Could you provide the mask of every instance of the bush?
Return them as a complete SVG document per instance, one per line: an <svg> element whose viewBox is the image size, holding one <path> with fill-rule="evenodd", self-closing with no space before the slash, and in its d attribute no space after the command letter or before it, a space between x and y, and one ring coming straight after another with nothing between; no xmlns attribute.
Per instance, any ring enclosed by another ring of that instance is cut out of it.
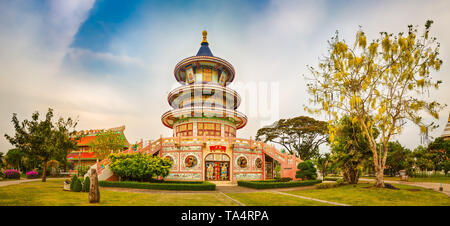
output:
<svg viewBox="0 0 450 226"><path fill-rule="evenodd" d="M20 172L17 170L13 169L10 169L6 170L3 172L5 176L5 178L10 179L20 179Z"/></svg>
<svg viewBox="0 0 450 226"><path fill-rule="evenodd" d="M189 182L185 183L181 182L175 183L153 183L145 182L123 181L99 181L99 186L108 187L119 187L128 188L147 189L170 190L191 190L195 191L208 190L215 190L216 184L204 181L200 181L197 183L191 183Z"/></svg>
<svg viewBox="0 0 450 226"><path fill-rule="evenodd" d="M78 179L78 178L75 174L72 178L71 182L70 183L70 190L73 191L74 191L74 187L76 182Z"/></svg>
<svg viewBox="0 0 450 226"><path fill-rule="evenodd" d="M242 181L238 181L238 185L241 186L253 188L258 189L279 188L291 187L308 186L320 183L323 181L319 180L315 180L295 181L284 182L270 181L263 181L265 180L257 181L248 181L240 180Z"/></svg>
<svg viewBox="0 0 450 226"><path fill-rule="evenodd" d="M77 168L78 174L79 176L83 176L89 171L90 167L91 166L85 165L81 166L78 166Z"/></svg>
<svg viewBox="0 0 450 226"><path fill-rule="evenodd" d="M36 171L30 171L26 173L26 174L27 179L32 179L37 178L39 177L39 173Z"/></svg>
<svg viewBox="0 0 450 226"><path fill-rule="evenodd" d="M336 183L319 183L321 184L317 184L316 183L315 188L320 189L324 189L338 187L338 184Z"/></svg>
<svg viewBox="0 0 450 226"><path fill-rule="evenodd" d="M0 178L5 178L5 176L4 172L0 170Z"/></svg>
<svg viewBox="0 0 450 226"><path fill-rule="evenodd" d="M298 167L298 171L296 173L296 178L300 178L303 180L307 180L311 179L314 180L317 178L316 167L315 169L314 164L311 160L307 160L298 164L297 169Z"/></svg>
<svg viewBox="0 0 450 226"><path fill-rule="evenodd" d="M89 192L90 188L90 179L88 175L87 178L86 176L83 182L83 186L82 191L85 192Z"/></svg>
<svg viewBox="0 0 450 226"><path fill-rule="evenodd" d="M158 156L146 155L139 153L129 153L127 154L121 153L117 154L112 154L108 157L111 161L109 166L112 172L123 180L140 181L147 181L151 180L155 176L159 176L164 177L168 175L172 165L172 161L166 158L162 158Z"/></svg>
<svg viewBox="0 0 450 226"><path fill-rule="evenodd" d="M340 186L345 184L345 181L342 179L337 179L336 182L337 185Z"/></svg>
<svg viewBox="0 0 450 226"><path fill-rule="evenodd" d="M326 177L325 176L324 181L335 181L341 178L337 177Z"/></svg>
<svg viewBox="0 0 450 226"><path fill-rule="evenodd" d="M82 185L81 180L77 179L75 182L73 190L75 192L80 192L82 189Z"/></svg>

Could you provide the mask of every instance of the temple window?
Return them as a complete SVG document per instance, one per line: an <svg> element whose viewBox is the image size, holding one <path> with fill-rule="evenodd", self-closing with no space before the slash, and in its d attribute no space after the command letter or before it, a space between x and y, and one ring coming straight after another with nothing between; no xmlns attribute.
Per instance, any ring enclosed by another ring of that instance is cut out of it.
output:
<svg viewBox="0 0 450 226"><path fill-rule="evenodd" d="M209 68L203 68L203 82L211 82L212 80L212 70Z"/></svg>
<svg viewBox="0 0 450 226"><path fill-rule="evenodd" d="M234 137L236 136L236 132L235 128L231 126L225 125L225 137Z"/></svg>
<svg viewBox="0 0 450 226"><path fill-rule="evenodd" d="M192 136L193 134L193 123L188 123L186 124L178 125L176 128L176 136Z"/></svg>
<svg viewBox="0 0 450 226"><path fill-rule="evenodd" d="M221 124L217 123L203 123L201 122L197 124L198 134L198 136L204 136L202 135L209 136L221 136Z"/></svg>

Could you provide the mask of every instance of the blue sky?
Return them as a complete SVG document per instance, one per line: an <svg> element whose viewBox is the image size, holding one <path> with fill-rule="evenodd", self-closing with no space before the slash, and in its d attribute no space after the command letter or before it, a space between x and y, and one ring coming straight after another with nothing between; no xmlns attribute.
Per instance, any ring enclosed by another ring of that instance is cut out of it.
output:
<svg viewBox="0 0 450 226"><path fill-rule="evenodd" d="M162 125L160 117L164 112L170 109L166 98L169 91L178 86L173 75L173 68L182 59L196 54L200 46L202 29L208 30L208 40L213 54L229 61L236 68L236 77L232 85L244 98L250 96L246 88L254 86L259 93L269 86L274 95L254 101L250 98L243 101L239 110L249 116L249 124L238 132L239 137L247 138L256 134L257 129L279 118L307 115L303 110L303 105L308 104L303 75L308 73L306 65L317 65L319 57L327 52L327 42L337 30L346 41L352 42L360 24L370 39L378 38L380 31L396 32L405 31L408 24L423 26L427 19L434 19L432 33L441 43L441 56L444 61L441 71L435 74L436 78L444 81L443 87L431 95L443 103L450 104L449 85L450 16L450 3L446 1L292 1L288 0L266 1L158 1L80 0L76 1L42 0L37 1L7 0L0 2L0 94L0 133L13 133L10 121L12 113L17 112L20 119L29 118L34 111L44 112L51 106L59 116L79 118L79 129L110 128L126 124L125 133L130 141L146 140L171 135L171 130ZM409 124L397 139L409 148L413 148L419 144L418 128ZM440 128L431 135L439 136L447 120L449 108L440 113ZM0 151L4 152L12 146L4 139L0 139ZM264 104L269 105L269 110L276 111L275 117L265 114Z"/></svg>

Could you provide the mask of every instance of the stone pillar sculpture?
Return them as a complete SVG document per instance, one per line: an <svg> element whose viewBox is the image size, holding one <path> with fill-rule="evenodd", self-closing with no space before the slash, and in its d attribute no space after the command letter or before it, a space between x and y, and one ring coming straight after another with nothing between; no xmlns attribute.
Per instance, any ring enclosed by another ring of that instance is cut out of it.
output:
<svg viewBox="0 0 450 226"><path fill-rule="evenodd" d="M92 203L96 203L100 202L100 193L98 183L97 169L91 169L90 183L89 196L89 202Z"/></svg>

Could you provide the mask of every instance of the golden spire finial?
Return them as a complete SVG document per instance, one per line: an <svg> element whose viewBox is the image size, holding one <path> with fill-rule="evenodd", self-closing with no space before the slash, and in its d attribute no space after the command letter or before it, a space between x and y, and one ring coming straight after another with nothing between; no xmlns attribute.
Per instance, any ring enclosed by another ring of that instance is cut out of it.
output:
<svg viewBox="0 0 450 226"><path fill-rule="evenodd" d="M205 30L203 30L202 35L203 35L203 39L202 43L207 43L208 45L207 38L207 31Z"/></svg>

